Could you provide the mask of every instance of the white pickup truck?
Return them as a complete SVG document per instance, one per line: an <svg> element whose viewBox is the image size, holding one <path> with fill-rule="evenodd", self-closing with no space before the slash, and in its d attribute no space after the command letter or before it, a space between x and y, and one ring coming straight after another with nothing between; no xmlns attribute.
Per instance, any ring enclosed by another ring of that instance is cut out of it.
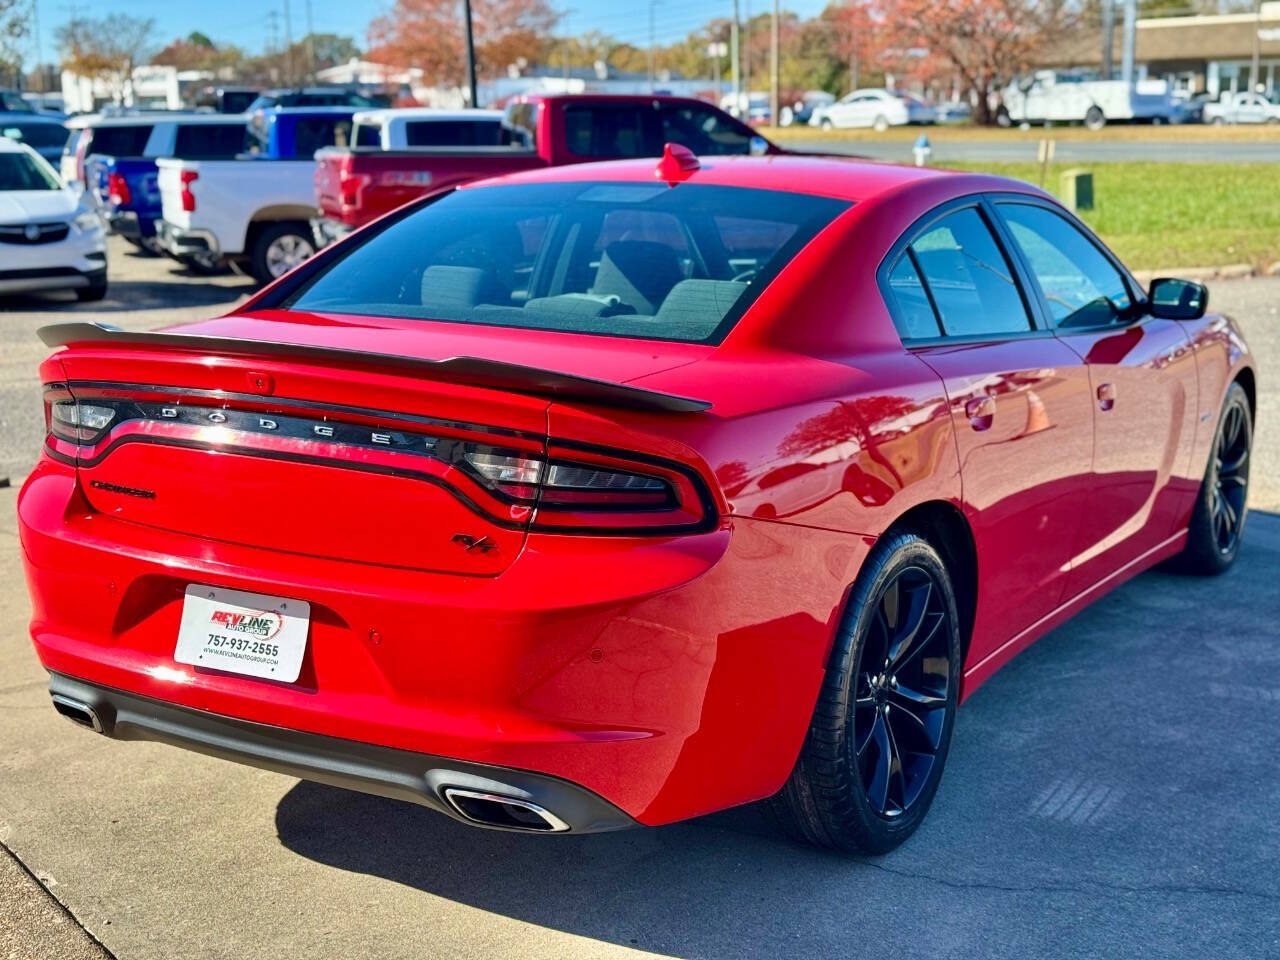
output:
<svg viewBox="0 0 1280 960"><path fill-rule="evenodd" d="M266 111L263 120L250 128L257 141L250 144L251 152L226 160L186 160L163 158L157 161L162 218L156 225L156 241L163 251L201 272L213 272L228 262L243 264L256 279L267 284L315 253L309 220L316 217L313 174L316 150L349 142L353 109L340 107L311 108L283 108Z"/></svg>
<svg viewBox="0 0 1280 960"><path fill-rule="evenodd" d="M358 112L353 116L353 146L394 150L422 147L481 147L510 145L510 131L503 127L504 110L450 110L430 108L390 108Z"/></svg>
<svg viewBox="0 0 1280 960"><path fill-rule="evenodd" d="M1164 80L1146 80L1130 85L1118 80L1095 80L1081 74L1046 70L1036 72L1031 78L1010 85L1001 92L1001 105L996 116L1000 124L1082 123L1090 129L1100 129L1109 122L1124 121L1173 122L1177 110L1168 85Z"/></svg>

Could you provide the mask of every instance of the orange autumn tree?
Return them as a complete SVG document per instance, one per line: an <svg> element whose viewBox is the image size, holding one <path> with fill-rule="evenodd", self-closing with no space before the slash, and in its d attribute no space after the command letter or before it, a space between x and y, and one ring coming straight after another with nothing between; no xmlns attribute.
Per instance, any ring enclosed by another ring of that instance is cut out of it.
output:
<svg viewBox="0 0 1280 960"><path fill-rule="evenodd" d="M446 83L464 83L465 45L462 5L458 0L396 0L390 12L371 21L368 33L369 57L372 61L423 69L428 79ZM523 59L531 63L543 61L552 43L551 32L559 18L546 0L473 0L472 9L477 75L482 79L495 77L505 72L508 66Z"/></svg>
<svg viewBox="0 0 1280 960"><path fill-rule="evenodd" d="M964 86L977 94L976 119L982 123L994 122L993 94L1033 64L1038 54L1070 39L1079 25L1080 4L1067 0L881 0L884 20L905 44L922 48L952 67Z"/></svg>

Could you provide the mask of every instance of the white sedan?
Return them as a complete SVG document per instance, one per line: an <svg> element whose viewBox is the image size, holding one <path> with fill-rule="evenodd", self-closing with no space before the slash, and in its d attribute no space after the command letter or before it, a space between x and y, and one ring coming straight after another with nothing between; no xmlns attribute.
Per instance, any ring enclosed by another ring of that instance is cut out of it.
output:
<svg viewBox="0 0 1280 960"><path fill-rule="evenodd" d="M840 128L869 127L878 131L885 131L891 126L935 122L937 113L932 106L916 97L882 88L869 88L854 91L834 103L816 108L810 116L809 125L825 129Z"/></svg>
<svg viewBox="0 0 1280 960"><path fill-rule="evenodd" d="M107 292L107 259L103 224L80 190L64 186L53 168L30 147L0 136L0 295L39 290L72 289L81 301L101 300Z"/></svg>

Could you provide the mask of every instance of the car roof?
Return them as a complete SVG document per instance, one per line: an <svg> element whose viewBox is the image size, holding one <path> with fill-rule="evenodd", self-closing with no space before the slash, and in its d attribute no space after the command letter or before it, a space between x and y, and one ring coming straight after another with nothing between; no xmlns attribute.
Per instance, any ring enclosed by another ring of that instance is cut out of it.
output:
<svg viewBox="0 0 1280 960"><path fill-rule="evenodd" d="M8 111L5 115L5 121L7 125L22 124L34 122L41 124L53 125L61 127L65 126L64 121L54 116L34 112L29 114L21 111Z"/></svg>
<svg viewBox="0 0 1280 960"><path fill-rule="evenodd" d="M408 107L402 108L363 109L357 112L354 118L357 122L368 123L378 123L399 118L421 120L499 120L505 115L502 110L475 109L477 110L461 109L456 110L424 107Z"/></svg>
<svg viewBox="0 0 1280 960"><path fill-rule="evenodd" d="M274 116L295 116L335 114L340 115L353 113L357 108L349 105L338 104L310 106L281 106L258 108L262 113Z"/></svg>
<svg viewBox="0 0 1280 960"><path fill-rule="evenodd" d="M906 185L956 175L950 171L841 157L783 154L761 156L718 156L702 158L700 169L679 175L681 182L763 189L827 196L850 201L863 201ZM479 182L465 189L481 189L486 185L545 182L605 181L654 183L659 160L647 158L542 168ZM988 177L994 184L1015 182Z"/></svg>
<svg viewBox="0 0 1280 960"><path fill-rule="evenodd" d="M30 147L23 143L0 135L0 153L32 153L34 152Z"/></svg>

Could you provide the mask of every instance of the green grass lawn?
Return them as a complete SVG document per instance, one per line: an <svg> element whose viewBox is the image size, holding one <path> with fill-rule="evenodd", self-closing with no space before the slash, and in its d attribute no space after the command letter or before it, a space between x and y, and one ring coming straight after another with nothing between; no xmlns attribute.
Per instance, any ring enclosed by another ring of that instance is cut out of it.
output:
<svg viewBox="0 0 1280 960"><path fill-rule="evenodd" d="M1145 270L1182 266L1218 266L1231 263L1250 263L1263 268L1280 260L1280 164L1097 163L1082 165L1094 174L1095 209L1079 214L1132 269ZM995 164L958 164L954 167L1039 182L1039 166L1032 163L999 163ZM1050 165L1045 188L1056 194L1065 165Z"/></svg>

